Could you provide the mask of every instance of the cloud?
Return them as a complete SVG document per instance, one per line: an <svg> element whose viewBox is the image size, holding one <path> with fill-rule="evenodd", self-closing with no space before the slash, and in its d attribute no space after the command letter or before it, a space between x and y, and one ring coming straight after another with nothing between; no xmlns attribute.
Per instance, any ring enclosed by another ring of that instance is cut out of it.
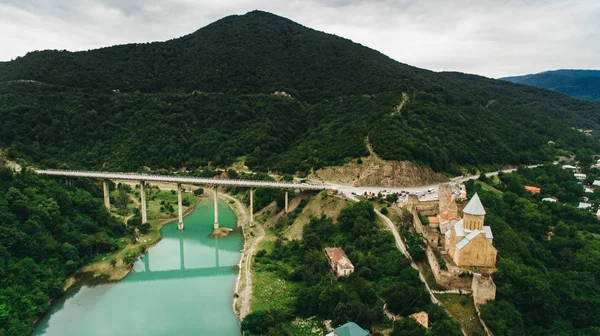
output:
<svg viewBox="0 0 600 336"><path fill-rule="evenodd" d="M225 1L221 0L173 0L168 2L156 0L0 0L0 60L9 60L33 50L50 49L84 50L118 44L167 40L188 34L214 21L231 14L242 14L255 9L265 10L291 19L312 28L345 37L381 52L401 62L437 71L451 70L478 74L493 77L536 72L560 68L600 68L600 2L592 0L575 1L543 0L520 1L516 0L449 1L441 0L289 0L285 2L258 0Z"/></svg>

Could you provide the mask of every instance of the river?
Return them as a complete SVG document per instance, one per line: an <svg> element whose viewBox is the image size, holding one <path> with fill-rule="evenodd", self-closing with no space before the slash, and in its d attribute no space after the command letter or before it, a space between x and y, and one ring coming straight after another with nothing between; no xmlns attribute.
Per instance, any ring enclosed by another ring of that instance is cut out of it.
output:
<svg viewBox="0 0 600 336"><path fill-rule="evenodd" d="M241 335L240 326L232 310L232 302L243 240L241 233L237 229L227 237L220 239L208 238L214 227L213 199L205 198L198 204L193 212L184 219L185 230L178 231L176 221L161 228L162 240L139 259L134 266L133 271L118 283L107 283L95 284L89 281L78 284L67 291L66 295L54 302L49 313L39 322L33 335L61 336L90 335ZM219 220L222 227L236 228L236 217L224 201L219 201Z"/></svg>

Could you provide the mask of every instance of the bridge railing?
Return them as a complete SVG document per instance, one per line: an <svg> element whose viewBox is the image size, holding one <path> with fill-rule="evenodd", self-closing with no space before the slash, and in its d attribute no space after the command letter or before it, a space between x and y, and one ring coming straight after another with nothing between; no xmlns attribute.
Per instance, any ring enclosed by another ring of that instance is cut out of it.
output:
<svg viewBox="0 0 600 336"><path fill-rule="evenodd" d="M288 189L313 190L323 190L332 188L331 186L324 184L287 183L283 182L265 181L234 179L218 179L210 178L184 177L168 175L158 175L122 172L106 172L92 171L70 170L59 170L48 169L44 170L35 170L38 174L58 176L97 178L122 180L145 181L149 181L175 183L185 183L189 184L234 186L247 187L275 188Z"/></svg>

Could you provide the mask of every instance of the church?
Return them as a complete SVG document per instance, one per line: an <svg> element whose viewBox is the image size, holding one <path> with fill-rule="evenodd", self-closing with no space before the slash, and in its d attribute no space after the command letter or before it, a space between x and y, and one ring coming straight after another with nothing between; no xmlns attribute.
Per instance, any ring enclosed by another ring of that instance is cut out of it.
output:
<svg viewBox="0 0 600 336"><path fill-rule="evenodd" d="M493 236L490 226L484 226L485 215L486 213L477 192L463 210L463 218L458 221L448 230L444 233L445 237L444 245L449 255L457 266L495 267L497 251L493 245Z"/></svg>

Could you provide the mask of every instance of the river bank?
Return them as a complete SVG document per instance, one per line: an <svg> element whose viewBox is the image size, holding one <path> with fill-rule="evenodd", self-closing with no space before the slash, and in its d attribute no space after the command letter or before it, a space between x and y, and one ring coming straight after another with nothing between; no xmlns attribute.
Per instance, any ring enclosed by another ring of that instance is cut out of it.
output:
<svg viewBox="0 0 600 336"><path fill-rule="evenodd" d="M144 253L161 241L162 237L160 230L166 225L174 221L178 221L178 217L158 220L151 220L151 230L146 234L139 235L139 242L135 242L128 241L126 246L120 250L105 256L102 260L96 261L82 267L73 275L65 281L64 289L65 291L74 286L80 281L93 278L100 282L117 282L121 280L131 272L133 265L125 265L122 260L125 254L130 253L136 253L138 256ZM190 215L204 196L198 196L193 204L187 210L183 215L184 218ZM110 263L113 259L118 261L114 267ZM141 246L144 250L139 250ZM55 298L50 302L54 302Z"/></svg>
<svg viewBox="0 0 600 336"><path fill-rule="evenodd" d="M254 221L254 226L250 226L249 217L249 209L233 196L221 193L220 195L223 200L227 200L228 206L232 209L238 220L238 226L241 227L244 240L244 244L238 266L239 270L234 292L232 305L234 312L240 322L250 311L250 307L252 295L252 261L258 245L264 237L265 232L260 223ZM229 202L233 202L234 206Z"/></svg>

